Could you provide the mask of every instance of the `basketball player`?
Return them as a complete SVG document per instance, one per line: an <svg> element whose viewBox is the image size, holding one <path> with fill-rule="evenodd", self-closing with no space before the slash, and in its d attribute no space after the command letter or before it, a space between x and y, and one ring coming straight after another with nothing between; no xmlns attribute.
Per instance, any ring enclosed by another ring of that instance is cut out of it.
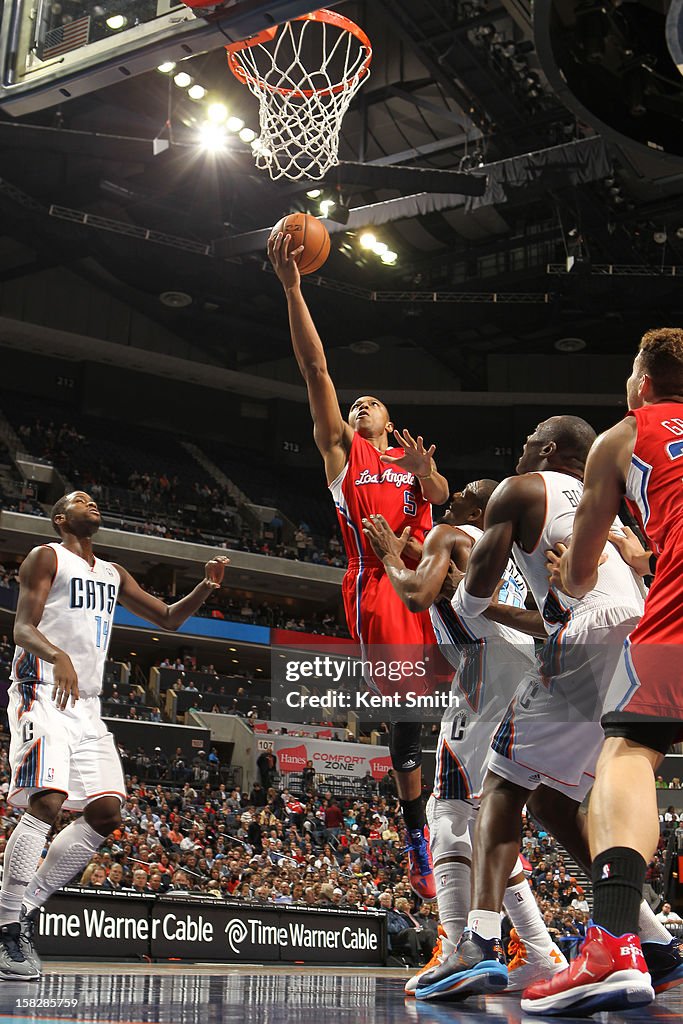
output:
<svg viewBox="0 0 683 1024"><path fill-rule="evenodd" d="M410 527L410 542L405 554L415 566L425 534L432 527L431 504L443 504L449 498L448 482L438 473L433 459L434 445L426 450L421 439L396 432L384 403L372 396L360 396L351 406L348 423L344 420L328 370L323 346L301 292L299 271L295 259L302 248L289 252L290 237L279 234L268 241L268 254L286 295L294 354L308 391L315 441L324 461L328 485L335 502L349 563L343 584L343 600L350 634L361 646L362 657L392 657L390 651L400 645L398 661L421 661L425 646L435 643L428 612L413 616L396 596L382 565L362 533L362 519L373 513L382 513L393 530L401 532ZM391 726L391 755L407 831L411 886L420 897L434 899L435 891L421 789L421 724L398 721ZM387 681L369 675L365 681L379 693ZM401 447L389 446L392 433ZM416 689L414 675L405 688ZM391 693L402 688L391 682Z"/></svg>
<svg viewBox="0 0 683 1024"><path fill-rule="evenodd" d="M443 961L454 950L466 924L470 903L472 832L481 795L491 742L524 673L534 664L534 641L514 627L521 627L538 636L547 635L539 611L525 610L527 584L512 560L506 565L497 605L471 620L458 617L449 601L439 596L451 562L464 573L475 545L481 537L486 506L498 483L484 479L467 485L462 492L454 494L447 513L427 537L418 569L408 570L400 557L402 538L396 538L379 515L371 518L364 528L399 597L413 611L429 608L439 645L457 671L450 692L456 698L444 715L438 742L434 790L427 809L440 919L443 931L430 964L406 983L406 993L415 993L420 979L423 983L428 969ZM566 966L565 958L549 936L519 859L505 891L504 904L518 935L518 952L510 965L510 990L521 990L534 979L545 978ZM491 615L510 624L505 626L489 619ZM533 793L528 808L535 814Z"/></svg>
<svg viewBox="0 0 683 1024"><path fill-rule="evenodd" d="M112 736L101 720L99 698L116 602L160 628L176 631L221 584L228 559L220 556L206 563L205 577L190 594L170 606L145 592L123 567L96 558L91 542L102 521L96 504L86 492L76 491L59 499L50 515L61 542L34 547L22 564L14 634L16 648L12 667L8 714L11 730L9 803L26 809L7 843L0 897L0 979L30 980L40 976L40 962L33 947L33 934L41 905L86 866L108 835L121 826L121 804L125 803L124 775ZM53 839L43 865L36 867L61 808L84 812Z"/></svg>
<svg viewBox="0 0 683 1024"><path fill-rule="evenodd" d="M590 867L585 817L579 808L591 785L602 740L599 719L606 693L623 641L639 620L643 605L640 582L610 544L603 553L595 587L580 601L549 591L545 552L569 538L582 489L583 468L595 433L584 420L571 416L555 416L540 424L527 440L515 476L503 482L488 504L484 534L472 551L465 580L459 585L452 603L457 614L471 618L485 611L512 552L531 588L551 635L538 656L538 663L524 681L495 737L474 836L472 903L467 929L456 951L415 991L418 998L462 998L470 994L499 990L507 986L508 976L500 943L500 911L506 884L518 853L520 814L534 789L537 812L545 826L582 866ZM646 903L641 907L641 928L647 937L662 942L662 933Z"/></svg>
<svg viewBox="0 0 683 1024"><path fill-rule="evenodd" d="M605 703L607 712L602 720L606 737L588 812L594 893L593 926L589 929L579 957L550 983L527 989L522 1007L533 1013L582 1012L632 1008L649 1002L660 988L651 965L649 944L641 945L636 933L646 867L660 839L654 776L671 744L683 734L683 674L680 645L683 638L683 494L681 460L683 453L683 330L660 328L644 334L627 384L628 416L598 439L589 457L583 494L577 513L571 543L561 562L562 590L580 599L594 588L598 561L620 501L625 495L656 555L645 554L638 569L644 574L656 569L641 621L628 638Z"/></svg>

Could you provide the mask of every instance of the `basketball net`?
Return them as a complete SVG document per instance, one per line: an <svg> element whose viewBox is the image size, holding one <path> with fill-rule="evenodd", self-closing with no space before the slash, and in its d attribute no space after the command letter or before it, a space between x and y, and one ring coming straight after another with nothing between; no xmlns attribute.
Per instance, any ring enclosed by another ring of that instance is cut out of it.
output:
<svg viewBox="0 0 683 1024"><path fill-rule="evenodd" d="M259 101L260 136L252 144L256 166L268 171L273 181L280 178L320 180L338 161L339 137L342 121L354 96L369 73L372 51L370 41L363 31L350 20L330 10L319 10L227 47L229 66L239 81L246 85Z"/></svg>

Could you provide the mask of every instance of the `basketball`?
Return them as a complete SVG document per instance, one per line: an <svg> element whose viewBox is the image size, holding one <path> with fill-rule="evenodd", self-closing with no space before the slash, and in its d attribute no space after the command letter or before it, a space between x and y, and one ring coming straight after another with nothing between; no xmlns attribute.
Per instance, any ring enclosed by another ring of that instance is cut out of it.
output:
<svg viewBox="0 0 683 1024"><path fill-rule="evenodd" d="M309 214L299 212L288 215L277 222L271 233L271 237L280 232L291 237L289 248L290 252L302 245L304 249L296 259L301 276L316 272L326 261L330 252L330 236L321 220Z"/></svg>

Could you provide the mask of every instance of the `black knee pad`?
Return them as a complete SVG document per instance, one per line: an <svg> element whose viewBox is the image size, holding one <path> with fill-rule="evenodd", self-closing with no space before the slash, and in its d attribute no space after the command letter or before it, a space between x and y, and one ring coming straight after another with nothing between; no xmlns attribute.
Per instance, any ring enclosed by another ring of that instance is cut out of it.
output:
<svg viewBox="0 0 683 1024"><path fill-rule="evenodd" d="M422 762L422 723L406 722L401 721L392 723L390 735L390 750L392 765L395 771L410 771L421 766Z"/></svg>

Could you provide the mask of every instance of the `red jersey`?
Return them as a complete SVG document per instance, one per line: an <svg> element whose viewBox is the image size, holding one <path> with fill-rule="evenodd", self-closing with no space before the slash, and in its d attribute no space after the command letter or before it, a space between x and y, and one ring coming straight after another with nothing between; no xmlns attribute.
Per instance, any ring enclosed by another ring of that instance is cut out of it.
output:
<svg viewBox="0 0 683 1024"><path fill-rule="evenodd" d="M381 566L381 562L374 553L368 540L362 532L362 519L374 514L381 514L395 533L399 534L409 525L412 535L421 543L433 524L431 505L423 496L419 483L412 474L397 466L380 462L382 453L398 459L404 455L404 448L390 448L383 453L359 434L355 432L347 464L342 472L329 486L334 498L350 569L357 569L359 560L367 568Z"/></svg>
<svg viewBox="0 0 683 1024"><path fill-rule="evenodd" d="M402 661L419 662L436 643L428 611L415 614L409 611L395 592L382 563L375 554L362 529L362 520L373 514L383 515L391 529L399 534L409 525L412 536L422 543L432 524L431 504L423 496L419 483L412 474L394 465L381 463L381 453L357 432L353 439L347 465L330 486L336 505L348 559L348 568L341 588L348 626L353 639L360 643L363 658L375 651L380 659L397 658ZM405 688L426 693L433 684L433 677L405 677ZM379 692L395 692L396 683L376 678L368 672L365 676L367 684ZM389 448L386 454L400 458L404 453L403 448Z"/></svg>
<svg viewBox="0 0 683 1024"><path fill-rule="evenodd" d="M637 435L626 485L626 497L649 540L655 553L660 554L664 551L669 535L683 525L683 403L663 402L633 410L628 414L636 418Z"/></svg>

